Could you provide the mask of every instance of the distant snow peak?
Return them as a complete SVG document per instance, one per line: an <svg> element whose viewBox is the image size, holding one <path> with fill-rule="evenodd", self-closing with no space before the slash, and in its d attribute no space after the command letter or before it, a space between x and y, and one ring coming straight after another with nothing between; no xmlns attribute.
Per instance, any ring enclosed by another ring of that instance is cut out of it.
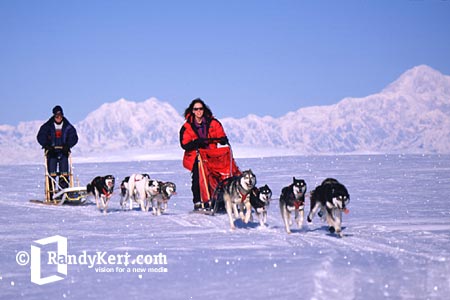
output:
<svg viewBox="0 0 450 300"><path fill-rule="evenodd" d="M426 65L420 65L410 69L405 72L395 81L386 88L383 92L397 92L405 93L409 94L414 93L422 94L428 92L438 91L442 88L447 88L450 83L450 76L446 76L434 69Z"/></svg>
<svg viewBox="0 0 450 300"><path fill-rule="evenodd" d="M301 108L278 118L268 116L262 117L252 114L240 119L224 118L221 121L232 145L236 146L235 153L238 157L249 156L256 157L260 156L312 154L383 153L450 153L450 77L442 74L426 65L420 65L404 72L400 77L379 93L360 98L346 98L334 105ZM173 158L177 148L181 151L179 144L179 131L185 119L170 104L153 97L138 103L122 98L114 102L106 103L87 115L85 119L75 125L79 135L79 142L73 153L86 160L105 160L109 153L131 160L138 158L162 158L166 152L168 157ZM42 151L36 141L36 134L43 121L21 122L17 127L5 125L0 126L0 149L2 154L0 163L34 163L42 161Z"/></svg>

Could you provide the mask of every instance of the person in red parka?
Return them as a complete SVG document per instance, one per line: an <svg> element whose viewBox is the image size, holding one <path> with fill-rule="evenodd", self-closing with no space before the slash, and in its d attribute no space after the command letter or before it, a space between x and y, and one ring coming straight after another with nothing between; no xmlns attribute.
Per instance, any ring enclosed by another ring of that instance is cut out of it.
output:
<svg viewBox="0 0 450 300"><path fill-rule="evenodd" d="M193 196L194 209L200 209L201 205L198 164L197 159L197 149L201 148L210 149L217 148L217 144L219 143L223 145L228 144L228 139L220 122L213 116L212 112L202 99L198 98L192 100L184 114L185 121L180 130L180 145L185 150L183 160L183 166L187 169L191 171L192 179L192 184L191 188Z"/></svg>

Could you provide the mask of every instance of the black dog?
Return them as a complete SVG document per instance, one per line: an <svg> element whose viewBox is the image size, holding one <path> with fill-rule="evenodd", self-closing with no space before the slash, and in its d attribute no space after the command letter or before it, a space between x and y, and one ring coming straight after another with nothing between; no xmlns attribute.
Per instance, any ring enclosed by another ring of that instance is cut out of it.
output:
<svg viewBox="0 0 450 300"><path fill-rule="evenodd" d="M314 216L319 210L319 215L321 218L325 212L325 218L329 226L329 231L332 233L336 232L340 237L341 235L342 212L348 213L348 209L346 207L350 200L350 196L345 186L333 178L326 178L316 189L311 192L311 202L310 211L307 218L307 222L311 222Z"/></svg>
<svg viewBox="0 0 450 300"><path fill-rule="evenodd" d="M129 181L130 176L125 177L122 181L120 186L121 190L121 197L125 197L126 194L128 190L126 186Z"/></svg>
<svg viewBox="0 0 450 300"><path fill-rule="evenodd" d="M293 176L293 181L290 185L285 187L282 189L279 201L281 215L284 223L286 232L291 233L290 229L291 221L291 212L294 211L295 213L295 218L298 228L302 228L302 225L304 217L304 211L305 195L307 188L306 182L302 179L297 179Z"/></svg>
<svg viewBox="0 0 450 300"><path fill-rule="evenodd" d="M115 180L114 176L110 175L104 176L97 176L87 185L86 189L88 194L94 195L96 202L97 208L107 214L107 206L110 198L111 198L114 188Z"/></svg>
<svg viewBox="0 0 450 300"><path fill-rule="evenodd" d="M272 195L272 191L267 184L258 188L254 187L250 194L250 203L258 217L261 226L264 226L267 221L267 210L270 204L270 202Z"/></svg>

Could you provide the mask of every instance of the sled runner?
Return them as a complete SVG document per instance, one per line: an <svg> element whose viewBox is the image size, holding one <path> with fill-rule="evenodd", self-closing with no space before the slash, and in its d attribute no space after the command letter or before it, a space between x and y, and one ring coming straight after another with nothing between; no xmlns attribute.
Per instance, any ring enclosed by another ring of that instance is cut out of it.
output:
<svg viewBox="0 0 450 300"><path fill-rule="evenodd" d="M199 180L200 190L200 194L203 208L209 208L209 210L203 210L198 212L214 215L218 210L221 203L220 199L217 199L216 194L216 189L220 183L230 177L239 175L241 173L234 160L231 148L228 144L228 146L211 149L199 149L197 153L198 157Z"/></svg>
<svg viewBox="0 0 450 300"><path fill-rule="evenodd" d="M47 162L47 155L44 155L45 181L45 200L39 200L33 199L29 201L33 203L51 205L64 205L62 204L76 205L85 204L87 196L87 191L85 186L83 187L79 186L74 186L74 180L72 162L71 156L69 153L69 168L68 179L57 174L60 180L66 180L69 186L64 188L63 188L59 182L48 173Z"/></svg>

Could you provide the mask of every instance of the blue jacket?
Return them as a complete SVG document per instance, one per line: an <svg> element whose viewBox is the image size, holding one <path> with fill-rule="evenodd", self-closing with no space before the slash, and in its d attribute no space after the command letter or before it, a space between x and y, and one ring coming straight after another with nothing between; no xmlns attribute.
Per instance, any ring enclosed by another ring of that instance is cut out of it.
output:
<svg viewBox="0 0 450 300"><path fill-rule="evenodd" d="M47 146L63 146L65 145L71 148L77 144L78 140L78 136L75 128L65 117L63 118L62 135L59 141L56 137L56 132L54 123L54 119L52 116L48 121L41 126L37 135L37 140L40 145L44 148Z"/></svg>

